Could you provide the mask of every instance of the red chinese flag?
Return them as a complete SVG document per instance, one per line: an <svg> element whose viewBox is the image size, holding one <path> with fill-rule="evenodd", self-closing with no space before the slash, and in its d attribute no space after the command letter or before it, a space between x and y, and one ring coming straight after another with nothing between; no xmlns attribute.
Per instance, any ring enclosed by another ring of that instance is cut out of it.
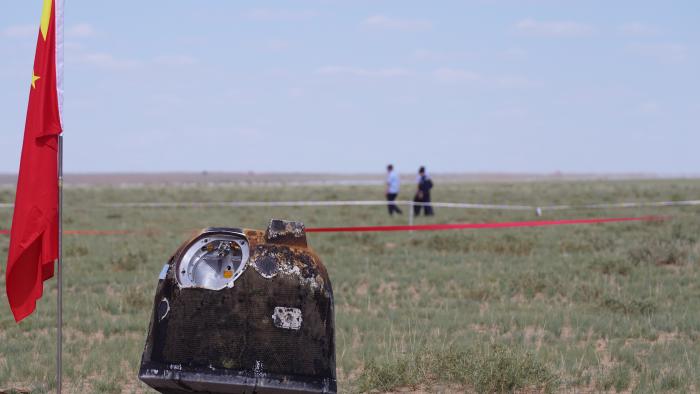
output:
<svg viewBox="0 0 700 394"><path fill-rule="evenodd" d="M44 0L43 9L32 77L13 217L6 275L6 292L15 320L19 322L34 311L37 299L43 295L43 281L53 277L54 263L58 256L58 136L62 131L61 118L62 44L62 0Z"/></svg>

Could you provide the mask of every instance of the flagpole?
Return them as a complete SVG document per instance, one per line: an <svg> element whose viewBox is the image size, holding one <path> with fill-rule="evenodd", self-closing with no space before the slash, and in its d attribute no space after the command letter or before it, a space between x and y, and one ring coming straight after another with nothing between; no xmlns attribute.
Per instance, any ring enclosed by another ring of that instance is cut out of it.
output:
<svg viewBox="0 0 700 394"><path fill-rule="evenodd" d="M61 394L62 384L62 330L63 284L62 273L63 269L62 265L63 261L62 257L63 213L63 135L58 135L58 194L59 198L58 205L58 253L57 276L57 314L56 361L57 369L56 384L57 394Z"/></svg>
<svg viewBox="0 0 700 394"><path fill-rule="evenodd" d="M58 206L58 247L57 298L57 322L56 374L57 394L61 394L62 388L62 339L63 311L63 136L61 131L58 136ZM56 85L58 96L57 101L62 130L64 125L62 112L63 104L63 77L64 55L64 0L58 0L54 3L55 11L54 19L56 34L56 59Z"/></svg>

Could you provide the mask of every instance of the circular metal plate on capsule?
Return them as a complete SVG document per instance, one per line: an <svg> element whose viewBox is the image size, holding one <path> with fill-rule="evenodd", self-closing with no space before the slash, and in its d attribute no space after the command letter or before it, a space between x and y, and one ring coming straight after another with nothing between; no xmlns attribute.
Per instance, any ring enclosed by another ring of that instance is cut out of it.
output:
<svg viewBox="0 0 700 394"><path fill-rule="evenodd" d="M218 290L228 287L232 287L235 281L243 272L249 257L249 247L245 239L231 234L205 234L190 244L180 258L177 264L176 278L181 287L185 288L194 287Z"/></svg>

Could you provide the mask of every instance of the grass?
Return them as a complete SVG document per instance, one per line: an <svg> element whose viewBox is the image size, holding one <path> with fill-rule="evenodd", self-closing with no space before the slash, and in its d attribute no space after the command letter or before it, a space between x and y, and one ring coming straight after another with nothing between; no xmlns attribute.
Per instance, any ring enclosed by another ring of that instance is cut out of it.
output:
<svg viewBox="0 0 700 394"><path fill-rule="evenodd" d="M309 234L309 240L328 266L335 293L338 376L341 392L400 390L501 392L614 391L649 392L696 392L700 390L700 265L700 213L697 207L654 208L545 212L544 219L662 214L672 217L670 221L542 228L401 233ZM358 186L267 187L263 186L171 187L67 188L65 222L66 229L140 230L129 235L65 236L64 380L69 392L132 393L150 392L136 377L158 273L169 256L194 229L209 226L237 226L264 228L271 217L301 220L309 226L406 224L407 216L389 218L383 207L225 208L103 208L101 202L345 199L380 199L382 187ZM543 205L573 203L699 199L700 181L691 180L643 181L436 184L434 200ZM54 372L56 280L49 280L35 313L20 325L14 324L3 290L0 294L0 390L52 392ZM533 212L443 209L433 219L417 218L416 223L534 220ZM1 228L9 228L11 210L0 210ZM0 255L7 252L8 238L0 235ZM12 191L2 190L0 202L12 201ZM4 288L4 264L0 287Z"/></svg>
<svg viewBox="0 0 700 394"><path fill-rule="evenodd" d="M399 387L418 388L433 387L437 384L452 384L473 389L479 392L510 392L520 389L531 389L549 392L556 386L556 378L547 367L537 360L529 353L499 345L491 345L482 348L463 351L448 349L437 351L428 350L419 352L412 357L403 357L381 364L371 361L365 367L357 382L357 389L362 392L374 390L391 390Z"/></svg>

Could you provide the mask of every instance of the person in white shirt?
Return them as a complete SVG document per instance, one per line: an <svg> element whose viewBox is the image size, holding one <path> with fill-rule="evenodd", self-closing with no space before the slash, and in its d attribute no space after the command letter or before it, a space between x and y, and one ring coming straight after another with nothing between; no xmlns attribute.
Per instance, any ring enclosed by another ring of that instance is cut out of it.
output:
<svg viewBox="0 0 700 394"><path fill-rule="evenodd" d="M386 195L386 198L388 202L388 211L390 216L395 213L402 214L402 212L399 208L394 202L397 197L400 190L400 182L398 174L394 173L394 168L392 164L387 165Z"/></svg>

